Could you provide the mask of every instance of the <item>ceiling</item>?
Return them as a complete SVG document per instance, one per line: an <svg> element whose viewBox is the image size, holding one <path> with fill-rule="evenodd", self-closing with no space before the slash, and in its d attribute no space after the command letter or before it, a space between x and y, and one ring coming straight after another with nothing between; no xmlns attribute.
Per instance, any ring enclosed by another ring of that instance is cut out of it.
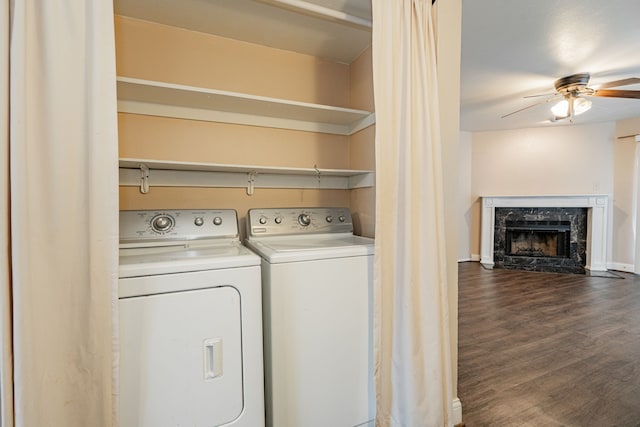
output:
<svg viewBox="0 0 640 427"><path fill-rule="evenodd" d="M501 116L532 104L546 100L546 97L525 99L524 96L556 92L552 83L558 78L585 71L591 74L590 87L596 88L600 83L631 77L640 77L640 0L538 0L534 1L476 0L462 0L461 117L461 129L473 131L568 125L568 120L550 122L552 103L545 103L505 118ZM628 99L591 97L592 109L574 118L574 124L613 121L640 116L640 99ZM619 88L640 90L640 85Z"/></svg>
<svg viewBox="0 0 640 427"><path fill-rule="evenodd" d="M461 130L472 131L570 125L569 120L551 121L550 103L543 102L548 98L523 98L527 96L554 93L553 82L560 77L583 72L591 73L590 88L614 80L640 76L640 0L554 0L516 1L494 0L462 0L461 117ZM114 0L115 11L119 14L312 55L349 64L370 45L371 0ZM592 109L573 119L575 124L611 121L640 116L640 100L592 97ZM320 6L320 13L337 11L336 18L319 18L315 6ZM500 117L538 102L542 104L504 118ZM640 90L640 85L619 88Z"/></svg>

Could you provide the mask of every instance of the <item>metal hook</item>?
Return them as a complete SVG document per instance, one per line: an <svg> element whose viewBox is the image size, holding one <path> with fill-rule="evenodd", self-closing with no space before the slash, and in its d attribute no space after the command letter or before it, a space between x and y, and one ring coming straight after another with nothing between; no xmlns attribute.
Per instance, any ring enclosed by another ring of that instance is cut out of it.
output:
<svg viewBox="0 0 640 427"><path fill-rule="evenodd" d="M141 173L140 192L143 194L147 194L149 191L149 169L145 164L141 164L139 165Z"/></svg>
<svg viewBox="0 0 640 427"><path fill-rule="evenodd" d="M255 180L257 173L258 172L253 171L248 174L248 178L247 195L252 196L254 193L255 184Z"/></svg>

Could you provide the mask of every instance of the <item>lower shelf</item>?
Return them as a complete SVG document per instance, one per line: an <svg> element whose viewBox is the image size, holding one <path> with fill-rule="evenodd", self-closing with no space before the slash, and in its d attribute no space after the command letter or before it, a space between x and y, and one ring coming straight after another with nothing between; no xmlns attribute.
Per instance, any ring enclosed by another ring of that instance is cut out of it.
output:
<svg viewBox="0 0 640 427"><path fill-rule="evenodd" d="M204 163L162 161L143 159L120 159L120 186L139 186L144 194L150 186L177 187L210 187L247 188L247 193L252 194L254 188L276 188L289 189L298 188L321 189L349 189L369 187L374 186L374 176L372 171L364 170L350 170L307 168L288 168L242 165L227 165Z"/></svg>

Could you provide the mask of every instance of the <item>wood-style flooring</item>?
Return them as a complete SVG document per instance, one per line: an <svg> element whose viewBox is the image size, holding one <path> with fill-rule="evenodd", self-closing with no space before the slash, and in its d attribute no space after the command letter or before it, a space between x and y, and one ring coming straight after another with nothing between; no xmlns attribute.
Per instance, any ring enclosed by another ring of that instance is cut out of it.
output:
<svg viewBox="0 0 640 427"><path fill-rule="evenodd" d="M640 276L615 272L620 278L608 278L579 275L514 271L502 269L486 270L477 262L459 264L459 352L458 393L463 409L463 421L467 427L489 426L493 427L514 426L550 427L555 426L603 427L612 426L640 426Z"/></svg>

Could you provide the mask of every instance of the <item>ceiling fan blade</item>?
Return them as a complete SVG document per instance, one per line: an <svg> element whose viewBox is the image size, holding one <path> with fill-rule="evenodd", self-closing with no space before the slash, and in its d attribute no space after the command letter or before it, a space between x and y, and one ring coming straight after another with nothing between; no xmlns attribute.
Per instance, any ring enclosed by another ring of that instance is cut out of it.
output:
<svg viewBox="0 0 640 427"><path fill-rule="evenodd" d="M607 97L628 98L640 99L640 91L632 90L603 90L597 89L591 96Z"/></svg>
<svg viewBox="0 0 640 427"><path fill-rule="evenodd" d="M545 94L540 94L524 96L524 98L530 98L546 96L553 96L557 94L555 93L547 93Z"/></svg>
<svg viewBox="0 0 640 427"><path fill-rule="evenodd" d="M640 84L640 78L628 78L626 79L618 80L605 83L599 86L598 89L604 89L612 87L617 87L635 84Z"/></svg>
<svg viewBox="0 0 640 427"><path fill-rule="evenodd" d="M562 96L558 95L551 98L530 105L525 107L509 113L505 115L501 116L501 118L505 118L512 115L523 111L537 106L543 104L550 102L557 99L562 98L560 97Z"/></svg>

